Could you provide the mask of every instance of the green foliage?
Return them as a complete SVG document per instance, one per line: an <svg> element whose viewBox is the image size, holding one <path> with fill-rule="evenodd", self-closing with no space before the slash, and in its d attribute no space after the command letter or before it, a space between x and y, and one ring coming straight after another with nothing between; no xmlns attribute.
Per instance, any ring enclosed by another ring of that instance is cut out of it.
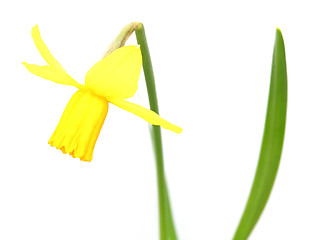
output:
<svg viewBox="0 0 320 240"><path fill-rule="evenodd" d="M249 197L243 214L233 239L236 240L243 240L247 239L254 228L267 202L271 192L276 176L281 157L285 131L287 103L287 77L285 51L284 42L280 29L277 29L273 55L273 59L269 95L265 126L259 160L254 180Z"/></svg>

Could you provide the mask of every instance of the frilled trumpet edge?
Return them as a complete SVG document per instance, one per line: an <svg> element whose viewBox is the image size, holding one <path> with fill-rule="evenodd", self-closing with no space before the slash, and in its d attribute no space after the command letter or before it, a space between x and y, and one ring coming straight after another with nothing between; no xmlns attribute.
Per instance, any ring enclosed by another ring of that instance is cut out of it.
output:
<svg viewBox="0 0 320 240"><path fill-rule="evenodd" d="M87 90L78 90L71 98L63 113L58 125L55 130L48 143L53 147L59 149L64 153L69 153L72 157L77 158L83 161L91 161L92 159L94 147L106 117L108 110L108 102L104 99L94 94Z"/></svg>

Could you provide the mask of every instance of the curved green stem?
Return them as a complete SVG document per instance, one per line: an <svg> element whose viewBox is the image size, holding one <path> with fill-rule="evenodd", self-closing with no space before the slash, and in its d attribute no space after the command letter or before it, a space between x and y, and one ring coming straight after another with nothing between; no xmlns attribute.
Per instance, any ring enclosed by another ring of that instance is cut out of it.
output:
<svg viewBox="0 0 320 240"><path fill-rule="evenodd" d="M233 239L236 240L244 240L248 238L260 217L267 202L271 192L277 173L280 161L284 138L286 118L287 100L287 80L286 63L284 41L280 30L277 28L273 55L273 59L269 95L265 126L261 148L259 162L256 171L255 177L247 203L246 207L243 214Z"/></svg>
<svg viewBox="0 0 320 240"><path fill-rule="evenodd" d="M160 240L173 240L177 239L176 233L172 216L168 191L165 176L164 170L163 155L163 149L162 144L161 131L160 126L156 126L152 125L152 129L151 131L154 149L155 153L157 173L159 206L160 235ZM143 67L149 99L150 109L159 114L159 111L157 97L155 83L152 65L144 28L142 24L135 30L136 37L141 50L143 62Z"/></svg>

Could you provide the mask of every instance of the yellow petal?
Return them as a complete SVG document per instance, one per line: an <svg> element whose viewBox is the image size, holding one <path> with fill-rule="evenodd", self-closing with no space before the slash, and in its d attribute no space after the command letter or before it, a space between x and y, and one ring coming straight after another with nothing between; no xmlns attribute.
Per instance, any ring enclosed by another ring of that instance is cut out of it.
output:
<svg viewBox="0 0 320 240"><path fill-rule="evenodd" d="M23 62L23 63L28 70L32 73L45 79L53 81L57 83L74 86L80 89L82 89L85 87L83 85L79 84L73 79L67 73L63 68L59 62L54 58L41 38L38 26L37 24L31 31L34 42L38 50L44 59L49 65L44 66L40 66Z"/></svg>
<svg viewBox="0 0 320 240"><path fill-rule="evenodd" d="M170 130L176 133L181 133L183 129L163 119L156 113L139 105L123 100L119 99L109 99L109 102L123 109L135 114L136 115L142 118L151 124L155 125L159 125L166 129Z"/></svg>
<svg viewBox="0 0 320 240"><path fill-rule="evenodd" d="M141 69L142 59L140 48L139 46L125 46L116 50L99 62L94 65L87 73L85 79L85 86L92 90L94 93L107 99L110 98L115 98L124 99L132 97L135 93L137 89Z"/></svg>
<svg viewBox="0 0 320 240"><path fill-rule="evenodd" d="M68 153L74 157L84 161L91 161L92 159L94 147L107 114L108 110L108 102L104 99L88 91L80 90L73 95L65 109L65 110L56 129L50 139L49 144L59 149L64 153Z"/></svg>
<svg viewBox="0 0 320 240"><path fill-rule="evenodd" d="M32 73L36 75L45 79L50 80L54 82L66 85L71 85L76 87L80 89L84 88L84 86L78 83L67 74L64 70L58 69L56 67L52 66L44 65L46 66L40 66L33 64L29 64L23 61L23 65Z"/></svg>
<svg viewBox="0 0 320 240"><path fill-rule="evenodd" d="M42 39L39 30L38 25L37 25L33 27L31 32L33 40L38 50L46 62L50 65L59 68L63 69L63 68L59 62L54 58L45 44Z"/></svg>

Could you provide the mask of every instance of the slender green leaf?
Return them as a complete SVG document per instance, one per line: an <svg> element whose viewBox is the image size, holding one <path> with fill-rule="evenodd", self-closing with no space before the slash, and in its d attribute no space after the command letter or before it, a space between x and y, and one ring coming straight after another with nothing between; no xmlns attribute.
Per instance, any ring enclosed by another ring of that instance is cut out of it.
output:
<svg viewBox="0 0 320 240"><path fill-rule="evenodd" d="M286 63L284 41L280 29L277 29L273 55L273 59L269 95L264 133L261 147L260 156L254 180L248 200L243 214L233 239L236 240L243 240L247 239L254 228L267 202L273 186L279 166L284 139L286 118L287 100L287 80Z"/></svg>

